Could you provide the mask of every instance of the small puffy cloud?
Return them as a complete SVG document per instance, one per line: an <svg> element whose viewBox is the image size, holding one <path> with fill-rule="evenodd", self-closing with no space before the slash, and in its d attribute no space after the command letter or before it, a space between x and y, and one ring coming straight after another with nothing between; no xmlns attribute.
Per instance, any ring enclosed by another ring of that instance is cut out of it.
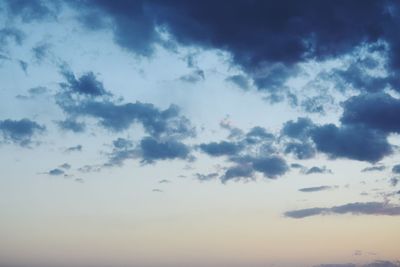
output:
<svg viewBox="0 0 400 267"><path fill-rule="evenodd" d="M59 176L64 174L65 173L64 170L57 168L50 170L47 174L51 175L52 176Z"/></svg>
<svg viewBox="0 0 400 267"><path fill-rule="evenodd" d="M45 126L40 125L34 121L28 119L14 120L6 119L8 120L0 120L0 132L2 136L3 142L9 142L20 145L20 146L25 147L29 146L32 142L33 137L38 134L45 132Z"/></svg>

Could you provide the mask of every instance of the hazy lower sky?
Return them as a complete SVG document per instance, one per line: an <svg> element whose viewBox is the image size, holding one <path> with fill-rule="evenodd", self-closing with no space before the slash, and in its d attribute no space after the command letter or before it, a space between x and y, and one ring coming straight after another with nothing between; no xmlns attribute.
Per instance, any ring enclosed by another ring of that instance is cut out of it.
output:
<svg viewBox="0 0 400 267"><path fill-rule="evenodd" d="M395 1L259 1L64 0L1 0L0 6L0 267L329 267L400 267L400 115L400 4Z"/></svg>

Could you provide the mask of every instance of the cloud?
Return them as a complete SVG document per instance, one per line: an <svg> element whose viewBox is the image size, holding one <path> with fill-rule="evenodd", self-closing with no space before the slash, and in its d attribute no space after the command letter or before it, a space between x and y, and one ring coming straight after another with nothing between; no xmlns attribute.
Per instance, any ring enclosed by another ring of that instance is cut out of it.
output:
<svg viewBox="0 0 400 267"><path fill-rule="evenodd" d="M40 43L38 44L32 48L32 52L34 57L36 61L40 63L41 62L45 59L48 54L49 51L51 46L49 43Z"/></svg>
<svg viewBox="0 0 400 267"><path fill-rule="evenodd" d="M399 182L400 181L399 178L396 178L394 177L390 179L390 182L391 186L395 187Z"/></svg>
<svg viewBox="0 0 400 267"><path fill-rule="evenodd" d="M273 157L267 157L257 158L252 160L252 164L254 169L255 170L262 173L265 177L272 179L276 178L284 174L288 171L288 167L284 159L280 157L276 156L271 156Z"/></svg>
<svg viewBox="0 0 400 267"><path fill-rule="evenodd" d="M282 128L281 133L282 136L300 140L304 140L308 138L310 134L310 131L315 128L315 124L308 118L300 117L295 121L291 120L285 123L284 124Z"/></svg>
<svg viewBox="0 0 400 267"><path fill-rule="evenodd" d="M360 265L352 264L354 263L336 264L322 264L314 267L358 267L356 266L361 267L400 267L400 262L394 262L382 260L379 260L377 261L365 264Z"/></svg>
<svg viewBox="0 0 400 267"><path fill-rule="evenodd" d="M345 101L343 105L344 111L341 119L342 123L350 125L358 125L386 133L400 133L400 119L397 115L400 111L400 100L384 93L376 93L374 94L364 94L352 97Z"/></svg>
<svg viewBox="0 0 400 267"><path fill-rule="evenodd" d="M56 123L59 127L60 129L68 131L71 131L75 133L81 133L85 131L86 127L85 123L76 121L76 120L69 118L66 119L62 121L57 121Z"/></svg>
<svg viewBox="0 0 400 267"><path fill-rule="evenodd" d="M320 215L339 215L343 214L364 215L375 215L400 216L400 206L387 203L375 202L367 202L363 203L357 202L355 203L351 203L339 206L336 206L328 208L319 208L319 207L304 209L288 211L283 214L287 217L294 218L302 218Z"/></svg>
<svg viewBox="0 0 400 267"><path fill-rule="evenodd" d="M170 105L167 109L161 110L157 108L151 103L143 103L139 102L131 103L121 103L112 99L113 95L105 90L102 83L98 81L93 73L89 72L77 79L71 71L64 66L61 71L68 83L61 83L62 91L56 97L57 103L68 116L63 122L59 122L59 126L72 131L79 132L84 130L84 124L77 122L75 119L89 117L99 120L99 125L114 132L119 132L127 129L135 123L139 123L143 125L145 132L158 139L161 135L179 139L195 136L195 128L190 125L190 121L185 117L180 115L179 107L175 105ZM81 95L79 98L75 97L75 93Z"/></svg>
<svg viewBox="0 0 400 267"><path fill-rule="evenodd" d="M9 142L25 147L29 146L32 142L34 136L42 133L46 130L45 126L40 125L36 122L28 119L14 120L7 119L5 120L0 120L0 132L2 136L3 142Z"/></svg>
<svg viewBox="0 0 400 267"><path fill-rule="evenodd" d="M184 75L179 78L180 81L191 83L197 83L197 82L205 80L205 75L203 70L198 69L193 71L189 74Z"/></svg>
<svg viewBox="0 0 400 267"><path fill-rule="evenodd" d="M65 66L61 68L61 73L67 81L67 83L61 83L62 87L66 87L70 90L75 93L86 95L94 96L98 96L107 95L108 93L104 88L102 82L98 81L94 73L90 72L84 73L80 78L76 78L72 71L68 70Z"/></svg>
<svg viewBox="0 0 400 267"><path fill-rule="evenodd" d="M364 266L362 267L400 267L400 262L396 261L398 262L385 261L379 260L380 261L376 261L372 263L367 264Z"/></svg>
<svg viewBox="0 0 400 267"><path fill-rule="evenodd" d="M397 164L393 166L392 171L394 173L399 174L400 172L400 164Z"/></svg>
<svg viewBox="0 0 400 267"><path fill-rule="evenodd" d="M213 173L205 174L195 173L194 175L196 179L198 179L200 181L208 181L213 180L218 177L218 173Z"/></svg>
<svg viewBox="0 0 400 267"><path fill-rule="evenodd" d="M204 143L199 145L200 150L209 155L212 156L216 157L221 156L232 156L236 154L242 150L243 146L237 143L225 141L220 141L222 142L218 142Z"/></svg>
<svg viewBox="0 0 400 267"><path fill-rule="evenodd" d="M230 180L249 179L253 179L254 177L254 170L251 165L247 164L238 164L238 165L230 167L226 170L225 174L221 177L220 176L221 182L225 183Z"/></svg>
<svg viewBox="0 0 400 267"><path fill-rule="evenodd" d="M361 172L367 172L378 171L382 171L386 169L386 166L382 165L378 166L375 166L367 167L361 170Z"/></svg>
<svg viewBox="0 0 400 267"><path fill-rule="evenodd" d="M178 159L188 159L190 150L189 147L182 143L174 140L168 141L158 141L151 137L146 137L141 140L140 145L140 149L141 153L142 161L146 163L152 163L157 160Z"/></svg>
<svg viewBox="0 0 400 267"><path fill-rule="evenodd" d="M319 174L328 173L332 173L332 171L331 170L326 168L326 166L318 167L319 166L314 166L304 171L304 174L308 175L310 174L314 174L318 173Z"/></svg>
<svg viewBox="0 0 400 267"><path fill-rule="evenodd" d="M17 95L16 98L19 99L24 100L33 99L40 96L45 95L48 91L47 87L39 86L38 87L34 87L29 89L28 91L28 95Z"/></svg>
<svg viewBox="0 0 400 267"><path fill-rule="evenodd" d="M171 181L166 179L163 179L158 182L158 183L162 184L171 183Z"/></svg>
<svg viewBox="0 0 400 267"><path fill-rule="evenodd" d="M376 43L379 39L388 43L392 54L391 65L396 68L399 58L397 50L399 39L394 31L386 30L395 28L398 22L394 18L395 8L388 12L387 2L370 1L363 3L361 9L359 3L351 2L329 2L311 1L301 4L295 1L270 2L266 1L230 1L228 11L224 2L216 3L212 1L191 2L183 1L136 1L132 2L128 1L116 3L107 1L92 1L86 2L74 1L69 3L81 12L82 20L87 27L93 29L100 29L108 25L88 18L93 17L107 17L111 22L115 42L122 47L139 55L149 56L153 53L155 44L163 44L162 33L166 31L174 42L188 46L195 46L207 49L224 50L231 54L233 62L241 67L255 82L259 89L277 90L295 70L294 65L312 59L320 61L349 53L355 46L365 43ZM398 7L392 1L391 6ZM368 19L368 24L362 23Z"/></svg>
<svg viewBox="0 0 400 267"><path fill-rule="evenodd" d="M316 152L315 148L309 143L303 142L305 143L294 142L290 142L286 144L285 145L284 153L287 154L291 154L295 156L295 158L300 160L313 158L315 156Z"/></svg>
<svg viewBox="0 0 400 267"><path fill-rule="evenodd" d="M332 158L345 158L370 162L376 162L388 155L392 154L392 149L387 140L387 135L379 131L360 126L343 126L339 128L333 124L326 124L312 130L311 137L315 144L318 151L328 154Z"/></svg>
<svg viewBox="0 0 400 267"><path fill-rule="evenodd" d="M0 29L0 50L2 50L9 44L10 40L14 41L14 43L18 45L22 45L22 43L24 40L26 36L25 35L22 31L13 27L7 27Z"/></svg>
<svg viewBox="0 0 400 267"><path fill-rule="evenodd" d="M53 169L48 172L49 175L54 176L59 176L64 174L65 173L64 170L57 168Z"/></svg>
<svg viewBox="0 0 400 267"><path fill-rule="evenodd" d="M42 20L56 17L59 11L60 5L59 1L37 1L21 0L17 1L11 0L6 0L4 3L8 14L16 17L20 17L23 22L39 21Z"/></svg>
<svg viewBox="0 0 400 267"><path fill-rule="evenodd" d="M246 91L247 90L250 88L250 83L248 79L248 78L243 75L231 75L233 76L229 76L224 80L231 83L235 85L241 89Z"/></svg>
<svg viewBox="0 0 400 267"><path fill-rule="evenodd" d="M312 187L302 188L297 191L304 192L313 192L324 191L329 190L334 188L336 187L328 186L315 186L317 187Z"/></svg>
<svg viewBox="0 0 400 267"><path fill-rule="evenodd" d="M69 147L64 151L67 152L76 152L74 151L78 152L81 152L82 150L82 145L78 145L70 147Z"/></svg>
<svg viewBox="0 0 400 267"><path fill-rule="evenodd" d="M66 169L70 169L71 167L71 165L67 163L63 163L65 164L60 165L60 168Z"/></svg>
<svg viewBox="0 0 400 267"><path fill-rule="evenodd" d="M28 68L28 63L22 60L18 60L18 62L21 68L25 74L27 74Z"/></svg>

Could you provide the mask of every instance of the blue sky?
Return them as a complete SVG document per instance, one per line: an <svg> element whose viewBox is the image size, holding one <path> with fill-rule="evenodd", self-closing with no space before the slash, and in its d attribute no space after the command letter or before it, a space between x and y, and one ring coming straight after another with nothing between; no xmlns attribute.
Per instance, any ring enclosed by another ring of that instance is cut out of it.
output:
<svg viewBox="0 0 400 267"><path fill-rule="evenodd" d="M0 2L0 150L1 174L0 181L0 266L149 266L217 266L342 266L399 267L400 180L399 147L400 120L398 29L400 6L394 1L305 1L192 1L29 1L5 0Z"/></svg>

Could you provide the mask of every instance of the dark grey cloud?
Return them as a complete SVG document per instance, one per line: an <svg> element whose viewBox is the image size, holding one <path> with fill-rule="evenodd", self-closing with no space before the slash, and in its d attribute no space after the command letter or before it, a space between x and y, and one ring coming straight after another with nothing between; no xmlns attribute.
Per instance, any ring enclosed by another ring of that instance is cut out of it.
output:
<svg viewBox="0 0 400 267"><path fill-rule="evenodd" d="M25 74L28 74L28 63L22 60L18 60L18 63L22 70Z"/></svg>
<svg viewBox="0 0 400 267"><path fill-rule="evenodd" d="M152 163L157 160L178 159L188 159L190 151L189 147L181 142L173 140L163 141L159 141L151 137L145 137L140 141L140 146L142 161L146 163Z"/></svg>
<svg viewBox="0 0 400 267"><path fill-rule="evenodd" d="M249 179L253 179L254 177L254 171L253 167L249 164L238 164L227 169L222 177L220 177L221 181L224 183L230 180Z"/></svg>
<svg viewBox="0 0 400 267"><path fill-rule="evenodd" d="M202 1L198 2L145 0L141 1L122 1L114 2L99 0L86 2L80 1L68 1L71 5L81 12L82 20L89 29L100 29L111 24L115 42L124 48L142 56L148 56L153 53L155 44L164 44L158 29L166 30L175 42L183 45L228 51L232 56L232 61L239 66L252 78L259 89L277 90L296 70L295 65L310 59L319 61L340 56L351 52L356 46L367 43L372 44L383 41L389 44L390 66L395 69L399 66L400 58L398 51L399 39L395 30L398 26L398 3L383 1L363 1L361 9L361 3L350 1L329 1L322 3L318 1L310 1L306 3L290 0L277 2L263 1L230 1L229 6L224 2ZM356 74L357 70L347 70L347 80ZM107 17L112 23L99 23L100 19L90 19ZM354 80L354 86L363 86L362 79Z"/></svg>
<svg viewBox="0 0 400 267"><path fill-rule="evenodd" d="M397 164L392 167L392 172L398 174L400 173L400 164Z"/></svg>
<svg viewBox="0 0 400 267"><path fill-rule="evenodd" d="M367 167L361 170L361 172L367 172L378 171L382 171L386 169L386 166L382 165L378 166L375 166Z"/></svg>
<svg viewBox="0 0 400 267"><path fill-rule="evenodd" d="M298 191L303 192L316 192L329 190L334 188L336 187L328 186L318 186L314 187L308 187L299 189Z"/></svg>
<svg viewBox="0 0 400 267"><path fill-rule="evenodd" d="M257 158L252 160L252 163L254 170L260 172L267 178L273 179L286 173L289 169L286 162L283 158L276 156L270 156L272 157L267 157Z"/></svg>
<svg viewBox="0 0 400 267"><path fill-rule="evenodd" d="M207 154L211 156L231 156L235 155L243 149L242 145L237 143L225 141L220 141L222 142L218 142L204 143L199 145L200 150Z"/></svg>
<svg viewBox="0 0 400 267"><path fill-rule="evenodd" d="M248 90L250 87L250 82L248 78L243 75L234 75L230 76L225 79L226 81L236 85L238 87L243 90Z"/></svg>
<svg viewBox="0 0 400 267"><path fill-rule="evenodd" d="M52 19L56 18L57 14L59 13L60 7L60 1L56 0L52 1L41 1L19 0L4 0L5 7L9 16L15 17L19 17L24 22L38 21L46 19Z"/></svg>
<svg viewBox="0 0 400 267"><path fill-rule="evenodd" d="M98 81L97 78L93 72L88 72L84 74L78 78L75 77L74 73L64 66L61 69L61 73L64 77L68 83L61 83L62 87L66 87L70 90L75 93L86 95L94 96L98 96L107 95L108 93L103 86L102 82Z"/></svg>
<svg viewBox="0 0 400 267"><path fill-rule="evenodd" d="M14 120L7 119L5 120L0 120L0 132L2 136L2 142L10 142L25 147L29 146L32 142L34 137L39 134L43 133L46 129L45 126L40 125L36 122L28 119Z"/></svg>
<svg viewBox="0 0 400 267"><path fill-rule="evenodd" d="M52 176L57 176L64 175L65 171L64 173L64 170L57 168L51 170L47 173Z"/></svg>
<svg viewBox="0 0 400 267"><path fill-rule="evenodd" d="M392 149L387 140L387 135L379 131L360 126L343 126L339 128L333 124L326 124L312 130L311 137L315 144L318 151L325 153L332 158L347 158L361 161L376 162L380 160L384 157L392 153Z"/></svg>
<svg viewBox="0 0 400 267"><path fill-rule="evenodd" d="M214 173L203 174L199 173L195 173L194 175L197 180L202 181L208 181L216 179L219 175L218 173L212 172Z"/></svg>
<svg viewBox="0 0 400 267"><path fill-rule="evenodd" d="M56 123L59 127L59 128L63 130L70 131L77 133L81 133L85 131L86 127L86 124L82 122L79 122L71 118L68 118L62 121L57 121Z"/></svg>
<svg viewBox="0 0 400 267"><path fill-rule="evenodd" d="M331 173L333 172L329 169L325 167L327 166L317 167L319 166L314 166L304 171L304 174L308 175L311 174L316 174Z"/></svg>
<svg viewBox="0 0 400 267"><path fill-rule="evenodd" d="M300 160L313 158L315 156L316 152L316 151L312 144L308 142L290 142L286 144L285 143L284 153L286 154L290 154L294 155L294 157Z"/></svg>
<svg viewBox="0 0 400 267"><path fill-rule="evenodd" d="M281 131L281 135L287 137L296 139L300 140L304 140L308 138L310 134L310 131L315 128L315 125L309 118L299 117L296 122L292 120L285 123L284 124Z"/></svg>
<svg viewBox="0 0 400 267"><path fill-rule="evenodd" d="M125 160L140 158L142 163L150 164L160 160L171 160L175 159L188 160L192 160L193 158L190 154L191 148L183 143L173 139L165 140L161 140L148 136L140 140L141 141L137 144L130 140L122 138L119 138L113 141L113 151L108 155L109 159L105 166L115 166L122 165Z"/></svg>
<svg viewBox="0 0 400 267"><path fill-rule="evenodd" d="M70 147L69 147L64 151L67 152L76 152L74 151L78 152L81 152L82 150L82 145L78 145Z"/></svg>
<svg viewBox="0 0 400 267"><path fill-rule="evenodd" d="M381 215L396 216L400 216L400 206L392 204L379 202L367 202L363 203L358 202L354 203L351 203L339 206L336 206L328 208L318 208L320 207L304 209L288 211L283 214L287 217L294 218L302 218L319 215L339 215L343 214L364 215Z"/></svg>
<svg viewBox="0 0 400 267"><path fill-rule="evenodd" d="M167 179L163 179L158 182L158 183L163 184L171 183L171 181Z"/></svg>
<svg viewBox="0 0 400 267"><path fill-rule="evenodd" d="M397 115L400 111L400 100L384 93L376 93L374 94L364 94L352 97L344 102L343 106L344 110L341 120L343 124L355 125L359 125L387 133L400 133L400 119Z"/></svg>
<svg viewBox="0 0 400 267"><path fill-rule="evenodd" d="M77 79L74 75L67 67L63 66L60 70L67 82L61 84L62 90L56 97L57 103L69 117L63 122L59 123L60 126L73 131L82 131L84 126L82 123L77 123L75 119L89 117L99 120L99 125L111 131L118 132L125 130L135 123L139 123L143 125L145 131L152 136L157 138L163 135L172 138L182 138L193 137L195 134L195 128L190 125L190 121L185 117L180 115L180 109L175 105L170 105L167 109L161 110L150 103L143 103L139 102L131 103L123 103L113 100L113 95L106 91L102 83L98 81L95 75L91 71ZM73 95L78 94L83 96L78 98Z"/></svg>
<svg viewBox="0 0 400 267"><path fill-rule="evenodd" d="M254 144L262 142L271 142L275 140L275 136L271 133L268 132L265 128L258 126L252 128L246 133L245 140L246 142L250 144Z"/></svg>

